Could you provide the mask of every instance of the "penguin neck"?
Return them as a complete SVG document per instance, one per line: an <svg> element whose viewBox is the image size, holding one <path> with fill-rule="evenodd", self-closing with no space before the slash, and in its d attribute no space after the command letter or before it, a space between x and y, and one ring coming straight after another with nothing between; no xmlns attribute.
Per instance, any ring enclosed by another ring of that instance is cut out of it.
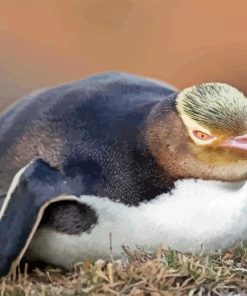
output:
<svg viewBox="0 0 247 296"><path fill-rule="evenodd" d="M162 167L163 175L163 179L171 178L174 183L177 179L181 179L183 176L176 170L177 161L176 154L177 156L178 139L177 134L181 134L181 132L186 132L185 129L176 109L176 101L177 93L175 93L154 105L151 110L147 119L146 123L145 134L145 138L146 146L150 153L154 158L158 166Z"/></svg>

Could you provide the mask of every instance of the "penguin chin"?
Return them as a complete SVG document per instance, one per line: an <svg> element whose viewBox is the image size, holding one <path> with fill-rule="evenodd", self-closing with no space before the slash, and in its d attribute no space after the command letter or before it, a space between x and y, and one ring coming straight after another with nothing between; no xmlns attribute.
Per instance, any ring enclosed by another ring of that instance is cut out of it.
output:
<svg viewBox="0 0 247 296"><path fill-rule="evenodd" d="M199 159L194 160L196 161L191 161L189 166L181 167L181 172L183 169L184 177L187 178L194 178L198 179L215 181L232 182L239 182L247 180L247 160L240 160L233 162L220 162L214 161L216 162L210 161L206 162ZM181 165L184 166L184 164Z"/></svg>
<svg viewBox="0 0 247 296"><path fill-rule="evenodd" d="M199 176L197 172L197 175L199 178L207 180L217 180L231 182L237 182L247 180L247 153L245 152L236 150L207 147L193 147L192 152L195 158L195 165L197 166L197 170L199 170Z"/></svg>
<svg viewBox="0 0 247 296"><path fill-rule="evenodd" d="M228 182L237 182L247 180L247 154L240 153L237 151L222 149L217 149L210 147L200 147L195 144L190 142L189 144L186 144L174 146L170 145L169 153L164 153L165 149L164 145L157 151L154 152L158 163L164 168L165 173L176 179L197 179Z"/></svg>

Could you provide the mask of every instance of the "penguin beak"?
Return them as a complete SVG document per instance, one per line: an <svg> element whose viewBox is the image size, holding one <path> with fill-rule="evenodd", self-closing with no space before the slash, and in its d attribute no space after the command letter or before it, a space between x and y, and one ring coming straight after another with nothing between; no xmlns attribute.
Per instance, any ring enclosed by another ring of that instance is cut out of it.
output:
<svg viewBox="0 0 247 296"><path fill-rule="evenodd" d="M224 142L220 144L220 147L232 148L244 151L247 151L247 135L241 135L243 136L233 137L235 138L225 140Z"/></svg>

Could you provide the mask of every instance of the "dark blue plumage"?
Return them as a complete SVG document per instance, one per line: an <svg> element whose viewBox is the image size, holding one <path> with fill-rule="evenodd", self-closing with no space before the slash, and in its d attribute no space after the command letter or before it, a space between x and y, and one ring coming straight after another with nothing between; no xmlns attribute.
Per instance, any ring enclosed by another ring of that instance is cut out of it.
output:
<svg viewBox="0 0 247 296"><path fill-rule="evenodd" d="M0 187L6 191L15 173L23 166L33 159L41 157L53 166L57 166L68 175L79 175L78 184L80 193L107 196L114 200L120 200L127 204L137 204L144 200L148 200L169 189L172 183L164 184L160 177L164 173L153 158L146 144L145 133L148 116L153 108L161 101L167 101L167 105L173 108L174 100L165 100L168 96L176 94L174 89L158 82L132 75L121 73L105 73L76 82L35 93L23 99L3 115L0 119Z"/></svg>

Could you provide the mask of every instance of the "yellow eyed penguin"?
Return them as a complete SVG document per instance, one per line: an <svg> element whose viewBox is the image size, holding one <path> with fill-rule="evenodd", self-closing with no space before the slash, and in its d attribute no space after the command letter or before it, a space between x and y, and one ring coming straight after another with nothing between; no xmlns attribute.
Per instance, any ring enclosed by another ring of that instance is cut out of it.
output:
<svg viewBox="0 0 247 296"><path fill-rule="evenodd" d="M31 94L3 113L0 119L0 188L6 192L14 176L12 183L4 200L0 213L0 275L7 274L24 254L30 260L40 260L67 268L81 260L109 256L109 232L113 237L113 252L119 257L122 245L139 246L153 250L160 241L167 246L188 252L200 252L202 243L206 251L211 252L220 248L226 248L247 236L247 188L245 182L247 175L247 99L240 91L224 83L207 83L194 86L181 91L158 81L122 73L105 73L82 80Z"/></svg>

